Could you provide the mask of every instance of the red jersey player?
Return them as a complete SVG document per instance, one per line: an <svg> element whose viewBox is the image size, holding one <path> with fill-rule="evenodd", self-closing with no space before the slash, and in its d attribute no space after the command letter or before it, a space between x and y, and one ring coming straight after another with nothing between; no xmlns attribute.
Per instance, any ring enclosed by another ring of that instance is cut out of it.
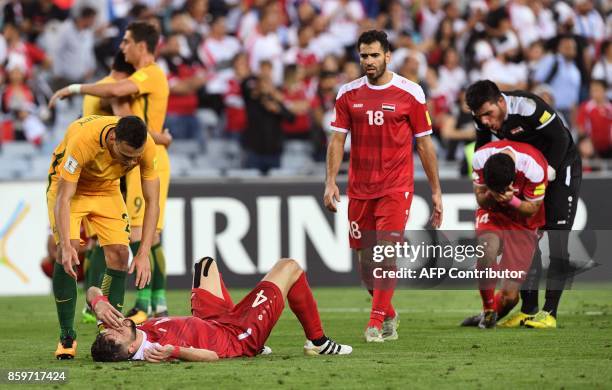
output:
<svg viewBox="0 0 612 390"><path fill-rule="evenodd" d="M242 301L234 305L221 277L215 261L208 256L196 263L191 298L192 316L155 318L147 321L137 328L132 320L125 318L109 304L99 288L91 287L88 291L88 301L98 317L108 328L98 335L91 348L91 354L94 361L146 360L150 362L159 362L170 359L178 359L188 361L212 361L218 359L245 356L250 357L261 353L266 340L283 311L285 298L303 327L307 340L303 350L306 355L344 355L353 352L350 346L336 343L324 334L316 303L311 291L304 272L296 261L291 259L281 259Z"/></svg>
<svg viewBox="0 0 612 390"><path fill-rule="evenodd" d="M373 297L370 318L365 333L366 342L380 342L397 339L398 317L391 303L395 285L393 281L376 279L369 285L368 280L372 279L372 247L402 239L409 212L413 190L413 144L416 137L416 148L432 189L433 213L430 221L433 227L439 227L442 219L441 191L437 171L437 163L435 151L429 135L432 131L424 93L420 86L386 69L390 59L389 44L385 32L372 30L362 33L357 44L364 76L342 86L337 95L335 107L335 117L331 124L333 131L327 152L327 173L324 204L331 211L336 212L336 202L340 201L336 179L343 156L343 149L347 134L351 132L351 147L348 186L349 205L348 214L350 225L349 237L351 248L356 248L362 274ZM386 259L375 267L394 268L395 257Z"/></svg>
<svg viewBox="0 0 612 390"><path fill-rule="evenodd" d="M480 246L484 245L484 256L478 259L477 269L481 271L494 270L498 276L502 275L500 291L495 295L495 288L498 278L482 275L478 280L480 292L483 303L483 313L467 318L461 325L466 326L477 326L481 328L494 328L498 320L508 314L517 303L520 286L529 271L538 240L538 228L545 226L545 210L542 206L548 181L547 174L548 163L540 151L528 144L509 140L501 140L486 144L475 153L473 159L474 190L479 207L476 212L476 230ZM497 257L501 254L501 261L497 265ZM499 326L504 327L503 321Z"/></svg>

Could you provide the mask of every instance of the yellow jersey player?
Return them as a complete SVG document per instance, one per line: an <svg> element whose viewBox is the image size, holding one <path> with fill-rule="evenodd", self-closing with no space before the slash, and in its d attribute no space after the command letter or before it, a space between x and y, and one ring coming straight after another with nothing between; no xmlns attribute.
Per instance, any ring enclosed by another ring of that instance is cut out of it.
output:
<svg viewBox="0 0 612 390"><path fill-rule="evenodd" d="M167 316L165 293L165 258L159 242L159 236L164 224L164 215L170 177L170 164L166 148L173 138L163 129L169 92L168 82L164 73L156 63L154 53L160 34L153 25L145 22L133 22L128 26L121 44L121 49L127 61L137 69L129 78L114 83L100 84L73 84L56 92L49 103L52 107L56 100L78 93L98 96L104 98L110 98L134 96L151 135L158 147L158 173L160 180L160 217L158 221L155 244L152 249L153 267L153 282L151 288L138 292L136 307L128 313L137 324L146 320L152 302L156 316ZM140 244L142 233L142 219L145 211L141 190L138 184L137 173L135 171L127 175L127 205L132 225L131 246L134 252Z"/></svg>
<svg viewBox="0 0 612 390"><path fill-rule="evenodd" d="M99 115L110 116L115 115L119 116L134 115L140 116L135 100L130 97L126 97L111 99L103 99L99 97L91 95L85 95L83 99L82 112L82 116ZM92 286L101 287L102 280L106 267L103 249L98 245L96 235L89 223L84 220L83 223L87 237L91 238L93 242L90 248L86 253L84 259L84 287L85 291ZM134 67L126 61L123 53L119 50L116 54L111 67L109 75L96 82L99 84L116 82L127 78L136 71ZM95 323L96 319L94 314L90 309L86 303L82 313L82 323Z"/></svg>
<svg viewBox="0 0 612 390"><path fill-rule="evenodd" d="M144 218L143 238L140 249L135 255L129 273L136 271L136 285L143 288L151 278L149 251L154 239L156 222L159 215L159 179L155 169L156 159L156 147L142 120L134 116L121 118L112 116L88 116L75 121L69 126L63 139L53 152L47 191L47 202L50 224L58 250L53 275L53 290L61 329L60 340L55 355L59 359L73 359L76 353L76 333L74 329L74 317L77 297L75 265L79 264L77 253L80 243L80 228L82 220L86 219L98 236L99 242L103 248L107 266L101 288L112 305L120 311L123 304L126 274L128 270L130 226L126 206L119 188L119 178L135 167L140 166L143 192L147 206Z"/></svg>

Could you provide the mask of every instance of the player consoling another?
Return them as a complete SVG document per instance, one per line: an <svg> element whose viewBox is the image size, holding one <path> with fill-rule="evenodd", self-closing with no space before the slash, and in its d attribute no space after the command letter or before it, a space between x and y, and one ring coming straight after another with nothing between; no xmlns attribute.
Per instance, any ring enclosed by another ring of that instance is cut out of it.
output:
<svg viewBox="0 0 612 390"><path fill-rule="evenodd" d="M305 355L344 355L352 353L352 347L336 343L325 335L316 303L304 272L294 259L280 259L262 280L238 304L234 305L215 262L211 257L205 257L195 264L191 301L192 316L149 319L137 327L131 319L127 319L110 304L99 288L94 286L88 290L87 299L99 320L105 323L106 329L98 334L91 348L91 355L94 360L112 362L131 360L145 360L151 362L158 362L174 359L189 361L212 361L223 358L256 356L264 351L264 344L282 313L286 299L301 325L307 338L304 348Z"/></svg>

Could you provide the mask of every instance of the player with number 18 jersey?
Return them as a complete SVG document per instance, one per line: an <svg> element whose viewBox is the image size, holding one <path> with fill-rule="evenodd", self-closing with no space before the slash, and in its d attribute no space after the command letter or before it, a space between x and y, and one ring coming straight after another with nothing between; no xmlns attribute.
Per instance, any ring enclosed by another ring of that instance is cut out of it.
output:
<svg viewBox="0 0 612 390"><path fill-rule="evenodd" d="M333 130L345 133L350 132L351 142L348 189L347 193L350 199L349 210L349 218L351 225L350 243L352 248L361 248L370 246L358 238L360 234L353 232L376 231L380 232L395 231L403 231L407 221L413 190L413 138L432 134L431 122L427 110L424 92L419 85L393 73L390 83L379 86L370 84L365 76L342 86L338 94L335 107L335 118L331 124Z"/></svg>

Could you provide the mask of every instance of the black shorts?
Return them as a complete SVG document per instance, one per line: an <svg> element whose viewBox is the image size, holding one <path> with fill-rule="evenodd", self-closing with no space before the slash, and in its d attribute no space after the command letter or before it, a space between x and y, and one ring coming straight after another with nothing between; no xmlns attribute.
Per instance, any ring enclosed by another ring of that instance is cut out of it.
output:
<svg viewBox="0 0 612 390"><path fill-rule="evenodd" d="M574 160L563 166L556 172L556 179L549 183L544 201L546 216L546 221L545 230L571 230L576 213L582 177L582 166L580 157L578 155Z"/></svg>

